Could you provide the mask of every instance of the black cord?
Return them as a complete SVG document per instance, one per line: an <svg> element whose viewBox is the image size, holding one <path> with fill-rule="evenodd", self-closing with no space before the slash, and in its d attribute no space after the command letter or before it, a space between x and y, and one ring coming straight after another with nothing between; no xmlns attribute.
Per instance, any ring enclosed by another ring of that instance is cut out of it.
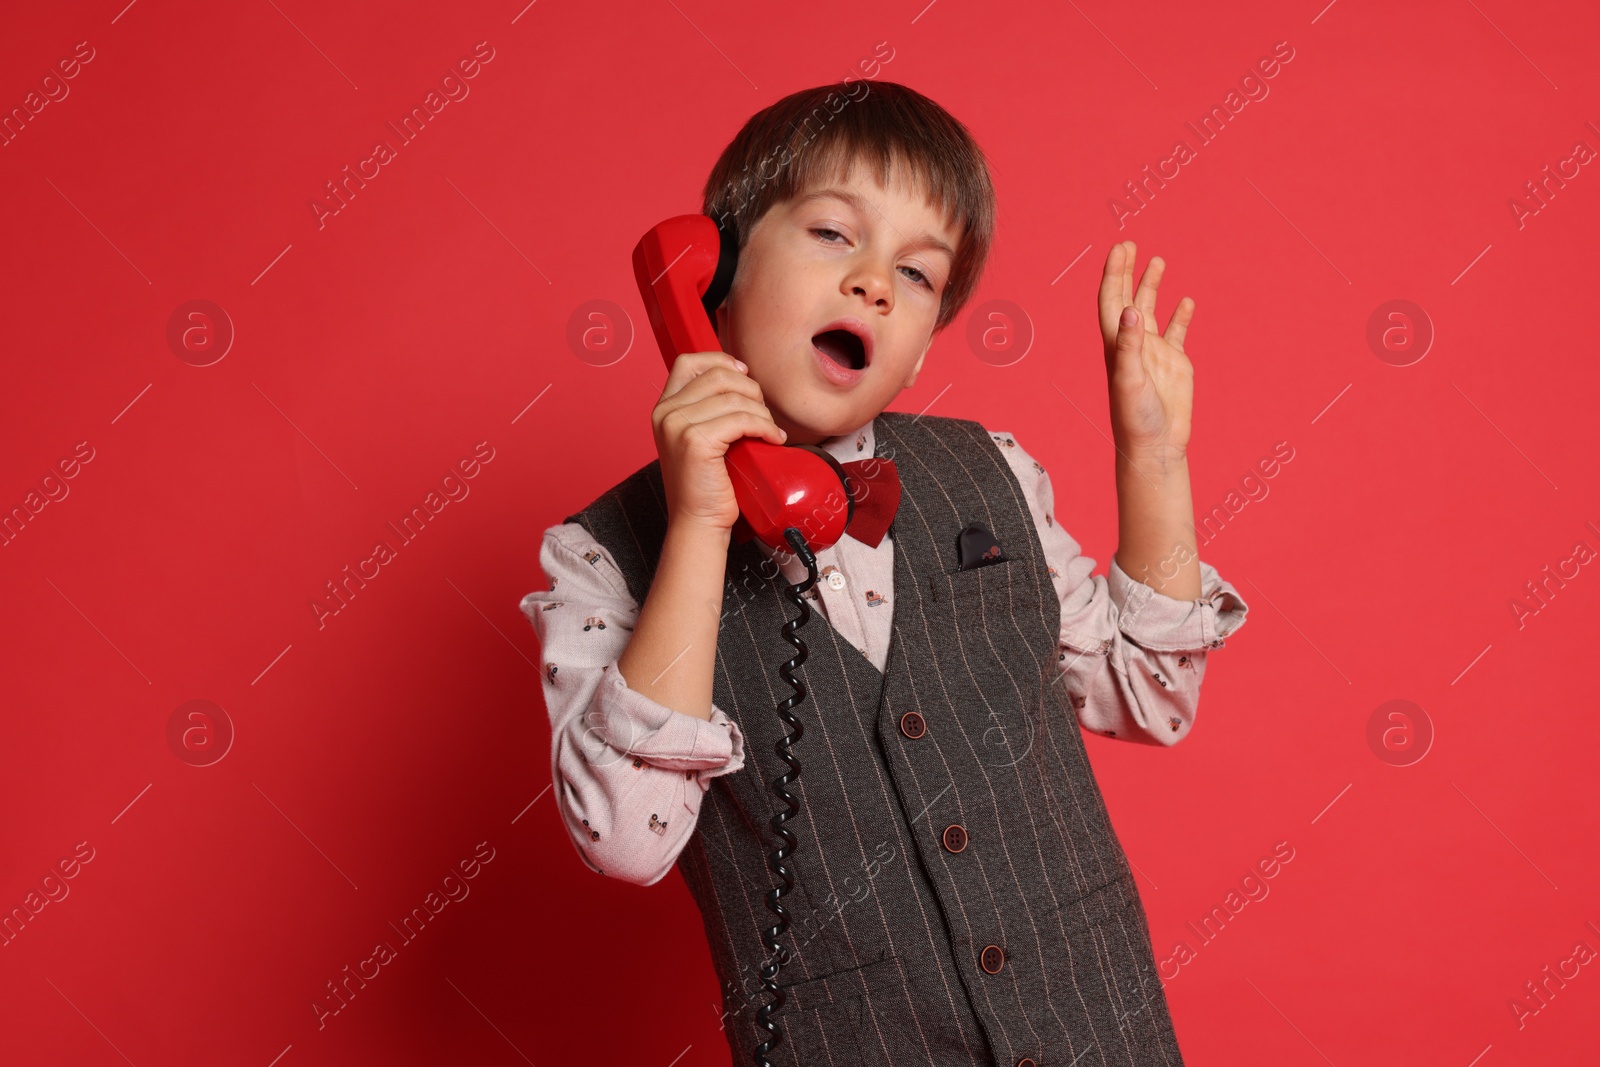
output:
<svg viewBox="0 0 1600 1067"><path fill-rule="evenodd" d="M777 705L777 713L793 731L775 743L775 751L791 770L772 781L771 789L789 808L772 817L771 826L784 843L769 854L769 868L783 879L783 885L773 887L767 894L767 906L778 918L777 924L763 931L763 940L772 957L759 969L763 987L775 999L757 1009L757 1025L772 1035L755 1049L754 1058L759 1067L772 1067L765 1055L782 1043L783 1037L771 1016L783 1006L787 997L775 980L786 955L776 939L789 928L787 913L780 902L781 896L794 888L793 873L782 863L794 850L798 840L783 824L799 812L799 802L784 788L799 776L801 765L790 752L793 743L803 736L803 725L790 709L803 702L807 689L793 672L805 662L809 651L795 632L811 618L811 611L802 594L812 588L818 580L816 560L800 530L789 526L783 534L807 568L807 578L802 582L787 585L786 596L801 610L798 618L786 622L782 629L783 637L796 648L796 655L781 666L778 672L795 692Z"/></svg>

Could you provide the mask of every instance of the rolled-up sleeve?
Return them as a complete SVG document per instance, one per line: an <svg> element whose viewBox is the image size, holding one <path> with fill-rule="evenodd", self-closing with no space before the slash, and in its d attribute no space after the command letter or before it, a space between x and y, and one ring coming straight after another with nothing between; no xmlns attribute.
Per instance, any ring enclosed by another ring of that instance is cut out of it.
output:
<svg viewBox="0 0 1600 1067"><path fill-rule="evenodd" d="M638 608L611 556L581 525L570 523L548 528L541 544L540 563L552 587L526 594L518 605L533 625L540 642L542 686L552 729L551 772L561 818L581 858L591 870L635 884L652 885L665 877L693 833L703 797L712 778L743 768L743 738L737 724L715 705L708 721L672 710L631 689L617 664L637 621Z"/></svg>
<svg viewBox="0 0 1600 1067"><path fill-rule="evenodd" d="M992 434L1023 484L1060 603L1059 663L1070 700L1081 726L1103 736L1147 744L1173 745L1188 735L1196 716L1208 652L1224 646L1224 639L1244 624L1248 606L1237 590L1208 563L1199 560L1202 595L1194 600L1174 599L1129 576L1112 556L1107 575L1094 575L1095 560L1082 554L1079 545L1057 519L1052 484L1045 468L1020 448L1009 434Z"/></svg>

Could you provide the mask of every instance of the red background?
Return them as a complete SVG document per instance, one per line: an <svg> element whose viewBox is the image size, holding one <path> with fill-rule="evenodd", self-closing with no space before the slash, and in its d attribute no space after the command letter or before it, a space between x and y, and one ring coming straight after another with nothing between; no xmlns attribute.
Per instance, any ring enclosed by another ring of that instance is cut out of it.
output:
<svg viewBox="0 0 1600 1067"><path fill-rule="evenodd" d="M1520 223L1509 202L1582 141L1599 148L1594 12L1550 3L1116 4L760 6L724 2L341 5L111 0L13 8L0 38L0 108L19 107L81 40L95 55L0 151L6 309L0 507L28 512L0 550L6 628L0 910L60 891L0 947L5 1062L96 1064L574 1063L725 1064L717 988L698 915L678 875L645 890L587 873L557 821L535 638L516 601L537 587L540 532L654 456L647 417L665 378L629 270L631 244L660 217L692 210L714 156L750 114L795 88L844 78L884 40L894 55L877 75L922 89L968 123L991 157L1000 197L1000 238L977 300L1018 304L1034 331L1027 357L1002 367L968 347L965 318L938 340L920 382L895 404L1009 430L1055 474L1059 516L1103 569L1116 545L1113 469L1093 294L1110 243L1128 237L1169 262L1160 315L1194 296L1194 505L1202 516L1245 482L1264 487L1201 551L1251 601L1251 623L1211 661L1196 734L1173 750L1086 741L1148 907L1158 960L1187 940L1194 957L1163 965L1178 1033L1190 1064L1574 1064L1594 1055L1600 973L1585 965L1534 1001L1523 987L1600 937L1592 664L1600 575L1578 561L1520 626L1510 602L1600 534L1594 443L1593 265L1600 183L1587 165ZM321 227L310 203L483 40L494 51L469 88ZM312 604L483 443L492 455L426 529L321 626ZM568 320L588 300L615 301L639 331L627 356L609 366L567 345ZM1368 318L1394 298L1419 306L1436 335L1423 359L1398 367L1367 345ZM1281 40L1295 53L1214 143L1199 147L1188 128ZM1182 137L1198 155L1120 228L1106 203ZM1209 943L1191 929L1281 843L1294 857ZM386 938L398 954L320 1030L313 1004ZM167 321L191 299L219 305L236 337L215 363L215 320L174 348ZM1410 731L1370 744L1373 715L1391 699L1414 702ZM458 893L410 943L390 927L448 885ZM219 709L175 744L168 726L195 699ZM1248 476L1285 440L1295 455L1265 482ZM1433 741L1420 761L1394 766L1426 722ZM47 881L81 841L93 858ZM93 458L51 480L81 441Z"/></svg>

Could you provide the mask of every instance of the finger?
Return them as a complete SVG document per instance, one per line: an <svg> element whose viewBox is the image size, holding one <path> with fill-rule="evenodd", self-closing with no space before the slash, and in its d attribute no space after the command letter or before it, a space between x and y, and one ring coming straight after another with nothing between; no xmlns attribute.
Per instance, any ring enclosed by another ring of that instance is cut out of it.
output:
<svg viewBox="0 0 1600 1067"><path fill-rule="evenodd" d="M735 391L714 391L698 397L684 397L686 391L665 399L657 409L660 415L660 425L669 435L675 432L682 434L693 431L702 424L726 412L740 409L765 411L765 405L756 399Z"/></svg>
<svg viewBox="0 0 1600 1067"><path fill-rule="evenodd" d="M727 446L740 439L751 437L762 439L772 444L781 445L786 443L784 432L773 423L770 417L754 411L740 409L719 415L702 424L707 436Z"/></svg>
<svg viewBox="0 0 1600 1067"><path fill-rule="evenodd" d="M759 404L763 402L759 383L727 365L717 364L689 379L682 388L673 393L663 395L652 412L652 423L658 434L673 431L672 415L684 416L680 432L690 429L707 418L706 414L685 414L707 399L722 396L740 397L751 403Z"/></svg>
<svg viewBox="0 0 1600 1067"><path fill-rule="evenodd" d="M669 399L680 405L692 403L717 393L729 392L738 393L759 401L763 399L761 386L755 380L731 367L719 365L703 371L685 383L682 388L663 400Z"/></svg>
<svg viewBox="0 0 1600 1067"><path fill-rule="evenodd" d="M1142 319L1147 323L1156 323L1156 301L1158 288L1164 272L1165 262L1158 256L1152 256L1148 262L1132 301L1140 310Z"/></svg>
<svg viewBox="0 0 1600 1067"><path fill-rule="evenodd" d="M736 370L730 366L717 365L701 372L689 380L677 393L694 400L721 392L733 392L760 400L762 396L762 384L742 371Z"/></svg>
<svg viewBox="0 0 1600 1067"><path fill-rule="evenodd" d="M666 396L678 392L689 381L713 367L724 366L737 370L742 364L733 356L724 352L698 352L680 354L670 368L662 395Z"/></svg>
<svg viewBox="0 0 1600 1067"><path fill-rule="evenodd" d="M724 365L738 367L744 367L743 363L730 353L719 351L686 353L680 356L679 360L688 360L688 366L697 373L713 366Z"/></svg>
<svg viewBox="0 0 1600 1067"><path fill-rule="evenodd" d="M1125 302L1122 298L1122 277L1126 252L1126 242L1119 242L1112 245L1108 253L1098 293L1098 304L1103 336L1108 345L1113 342L1116 334L1118 317Z"/></svg>
<svg viewBox="0 0 1600 1067"><path fill-rule="evenodd" d="M731 440L718 437L707 428L730 415L739 414L749 415L771 428L760 432L751 432L751 436L771 436L775 443L782 443L782 433L773 421L770 410L762 403L746 396L731 392L714 394L695 403L686 405L676 412L684 421L684 431L700 432L709 440L724 445Z"/></svg>
<svg viewBox="0 0 1600 1067"><path fill-rule="evenodd" d="M1144 340L1144 320L1135 305L1127 305L1119 315L1119 327L1109 369L1114 377L1131 376L1136 382L1143 371L1142 352Z"/></svg>
<svg viewBox="0 0 1600 1067"><path fill-rule="evenodd" d="M1183 350L1185 337L1195 309L1195 301L1186 295L1179 303L1170 319L1164 335L1165 339L1181 351Z"/></svg>
<svg viewBox="0 0 1600 1067"><path fill-rule="evenodd" d="M1119 312L1121 307L1132 303L1133 287L1133 276L1136 259L1136 245L1131 239L1123 242L1125 253L1122 276Z"/></svg>
<svg viewBox="0 0 1600 1067"><path fill-rule="evenodd" d="M735 394L718 394L686 407L669 407L662 416L659 428L659 436L692 454L719 456L725 454L732 438L720 436L716 427L717 420L731 413L743 413L759 420L761 416L757 411L739 406L753 402ZM781 434L773 443L784 444Z"/></svg>

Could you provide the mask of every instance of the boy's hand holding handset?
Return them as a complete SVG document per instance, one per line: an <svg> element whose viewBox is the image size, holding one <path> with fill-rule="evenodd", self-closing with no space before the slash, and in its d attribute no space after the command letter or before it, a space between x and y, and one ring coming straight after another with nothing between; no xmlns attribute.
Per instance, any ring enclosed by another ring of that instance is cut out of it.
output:
<svg viewBox="0 0 1600 1067"><path fill-rule="evenodd" d="M638 615L631 638L617 665L629 688L672 710L704 719L713 717L712 680L722 610L727 552L740 512L724 457L731 443L752 436L780 446L787 440L764 403L760 385L746 373L745 365L724 351L683 353L672 363L664 390L651 416L668 511L668 527L653 582Z"/></svg>
<svg viewBox="0 0 1600 1067"><path fill-rule="evenodd" d="M726 352L699 352L680 355L671 367L663 393L651 416L666 495L669 525L691 522L724 532L731 531L740 513L724 458L731 443L745 437L758 437L778 446L786 442L786 434L775 423L764 401L760 385L748 375L745 365Z"/></svg>

